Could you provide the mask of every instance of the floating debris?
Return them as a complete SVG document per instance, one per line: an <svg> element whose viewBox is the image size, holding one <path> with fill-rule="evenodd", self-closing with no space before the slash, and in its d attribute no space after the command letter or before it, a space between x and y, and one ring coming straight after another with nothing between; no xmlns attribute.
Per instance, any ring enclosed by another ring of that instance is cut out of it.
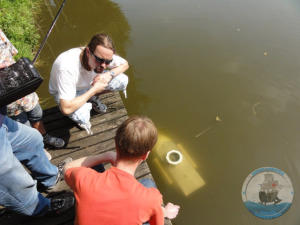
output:
<svg viewBox="0 0 300 225"><path fill-rule="evenodd" d="M198 138L206 133L211 129L212 129L215 124L215 121L214 123L213 121L214 125L212 125L208 127L199 133L195 135L195 138ZM215 119L216 122L222 122L222 119L217 115Z"/></svg>
<svg viewBox="0 0 300 225"><path fill-rule="evenodd" d="M252 111L255 116L257 114L256 110L256 107L262 103L259 102L255 103L252 107Z"/></svg>
<svg viewBox="0 0 300 225"><path fill-rule="evenodd" d="M268 52L264 52L264 56L267 56L268 54Z"/></svg>
<svg viewBox="0 0 300 225"><path fill-rule="evenodd" d="M240 28L236 28L236 31L239 32L242 30Z"/></svg>
<svg viewBox="0 0 300 225"><path fill-rule="evenodd" d="M212 127L211 126L207 128L196 135L195 134L195 138L198 138L210 130Z"/></svg>

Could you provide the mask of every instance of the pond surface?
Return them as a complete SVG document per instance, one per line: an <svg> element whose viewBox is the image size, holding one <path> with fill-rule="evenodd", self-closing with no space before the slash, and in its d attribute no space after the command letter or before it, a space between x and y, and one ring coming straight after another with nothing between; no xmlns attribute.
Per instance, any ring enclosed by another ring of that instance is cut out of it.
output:
<svg viewBox="0 0 300 225"><path fill-rule="evenodd" d="M185 157L190 162L171 169L164 160L165 155L156 150L150 158L149 163L158 186L164 196L164 202L170 201L181 205L180 215L172 223L176 225L260 225L264 224L281 225L298 225L300 221L299 207L300 163L300 76L299 52L300 46L300 2L295 0L254 0L250 1L242 0L166 0L162 1L130 0L117 1L102 0L68 1L39 59L38 69L46 80L38 91L44 109L55 104L48 92L48 82L51 65L58 54L70 48L86 44L94 33L101 31L109 33L115 42L118 53L129 61L131 67L127 73L131 79L128 89L128 99L123 100L130 114L144 114L152 118L156 124L162 136L180 150L184 150ZM266 220L258 219L248 212L242 202L241 191L244 180L252 171L261 167L276 167L286 172L292 181L295 192L293 204L286 214L274 220ZM40 21L41 31L45 34L61 3L56 0L46 1ZM199 185L192 189L186 189L195 181Z"/></svg>

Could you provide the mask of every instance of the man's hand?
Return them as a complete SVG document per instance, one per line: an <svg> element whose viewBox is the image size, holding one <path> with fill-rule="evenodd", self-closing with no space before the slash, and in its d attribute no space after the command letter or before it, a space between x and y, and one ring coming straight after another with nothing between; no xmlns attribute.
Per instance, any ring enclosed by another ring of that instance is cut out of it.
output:
<svg viewBox="0 0 300 225"><path fill-rule="evenodd" d="M94 81L92 85L96 92L96 93L100 93L100 92L104 91L108 84L109 83L104 80L100 79L98 81Z"/></svg>
<svg viewBox="0 0 300 225"><path fill-rule="evenodd" d="M179 211L180 207L179 205L175 205L171 203L168 203L164 208L164 216L170 219L174 219L177 215Z"/></svg>
<svg viewBox="0 0 300 225"><path fill-rule="evenodd" d="M109 72L105 72L105 73L100 74L95 77L93 81L93 83L99 81L105 82L108 83L112 80L112 76Z"/></svg>

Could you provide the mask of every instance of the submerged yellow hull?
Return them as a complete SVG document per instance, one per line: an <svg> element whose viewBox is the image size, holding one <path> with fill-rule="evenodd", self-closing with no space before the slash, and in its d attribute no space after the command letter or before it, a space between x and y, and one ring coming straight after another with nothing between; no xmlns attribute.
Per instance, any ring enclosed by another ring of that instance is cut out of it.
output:
<svg viewBox="0 0 300 225"><path fill-rule="evenodd" d="M153 160L154 163L161 172L161 173L165 178L168 183L171 184L175 183L183 193L186 197L200 188L205 185L205 182L199 174L196 169L197 165L192 159L182 145L174 143L171 139L164 135L160 134L156 145L152 152ZM182 162L176 165L171 165L166 161L166 157L167 153L172 150L177 150L181 152L183 157Z"/></svg>

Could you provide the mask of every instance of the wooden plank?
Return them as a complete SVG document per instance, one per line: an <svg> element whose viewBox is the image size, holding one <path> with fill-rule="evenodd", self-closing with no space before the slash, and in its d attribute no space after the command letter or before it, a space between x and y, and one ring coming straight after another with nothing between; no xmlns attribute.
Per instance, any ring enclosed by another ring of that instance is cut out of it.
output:
<svg viewBox="0 0 300 225"><path fill-rule="evenodd" d="M85 132L87 131L82 131L74 133L72 135L69 140L69 144L76 142L86 141L84 140L88 139L90 144L92 142L90 141L95 139L99 140L99 137L103 132L117 128L127 119L127 116L123 116L117 120L112 120L99 124L101 125L92 126L93 134L94 135L89 135Z"/></svg>
<svg viewBox="0 0 300 225"><path fill-rule="evenodd" d="M101 126L98 126L97 131L98 132L94 132L94 135L88 136L86 136L86 131L82 131L78 134L81 134L85 137L80 138L78 135L78 139L71 139L71 142L68 143L68 148L80 147L81 148L91 146L96 144L114 137L117 128L122 122L122 121L126 120L126 117L123 117L119 120L113 121L109 121ZM93 129L96 130L96 128Z"/></svg>
<svg viewBox="0 0 300 225"><path fill-rule="evenodd" d="M44 118L43 121L51 121L49 122L44 122L46 129L49 133L55 133L61 129L66 129L77 128L78 131L79 129L76 125L72 120L65 116L63 116L60 112L61 116L61 117L54 120L48 118ZM123 109L124 109L124 105L123 105L122 101L116 101L109 105L108 112L107 112L103 114L93 115L92 119L93 118L96 118L100 116L104 116L118 110Z"/></svg>
<svg viewBox="0 0 300 225"><path fill-rule="evenodd" d="M86 139L83 141L75 141L67 146L65 149L53 150L51 151L50 149L49 151L53 157L54 158L60 155L64 155L66 156L69 154L71 154L76 151L85 150L88 148L92 148L103 142L105 142L109 140L113 140L113 139L115 135L116 128L112 130L108 130L102 133L98 136L94 136L92 141L90 142L89 140L91 139Z"/></svg>
<svg viewBox="0 0 300 225"><path fill-rule="evenodd" d="M66 157L69 156L75 159L81 157L86 156L86 153L90 154L105 151L107 148L106 142L109 141L111 142L108 142L114 144L114 140L115 132L118 126L127 118L126 111L122 111L116 112L111 114L104 119L105 122L98 120L99 124L98 124L92 128L94 132L94 136L88 136L85 131L74 132L72 136L70 137L67 148L51 151L50 149L49 151L54 159L61 160ZM117 120L113 118L120 116ZM110 145L108 148L115 147ZM97 118L100 119L101 117Z"/></svg>
<svg viewBox="0 0 300 225"><path fill-rule="evenodd" d="M45 110L44 109L43 115L43 119L45 123L51 122L52 121L61 117L63 117L63 114L59 113L60 111L58 107L56 106ZM102 103L107 104L105 105L109 106L118 101L123 101L118 93L112 93L110 94L105 94L107 95L103 98L99 98L102 99Z"/></svg>
<svg viewBox="0 0 300 225"><path fill-rule="evenodd" d="M79 150L62 152L54 152L53 155L51 151L49 151L53 157L53 158L51 161L52 163L57 165L59 162L63 160L67 157L71 157L73 159L77 159L86 156L98 154L115 149L115 143L113 138L111 138L106 141L104 141L95 145L91 146L88 148L84 148Z"/></svg>
<svg viewBox="0 0 300 225"><path fill-rule="evenodd" d="M145 176L146 175L150 174L150 170L147 163L145 161L139 165L135 173L135 177L138 179L140 179L140 178Z"/></svg>
<svg viewBox="0 0 300 225"><path fill-rule="evenodd" d="M103 94L99 95L100 99L103 100L106 98L110 97L114 95L119 95L120 96L119 92L110 92Z"/></svg>
<svg viewBox="0 0 300 225"><path fill-rule="evenodd" d="M112 113L108 114L104 116L100 116L92 119L91 121L92 125L93 136L97 135L97 134L113 127L114 128L119 126L122 122L128 118L126 110L119 110ZM69 131L73 134L72 135L69 140L69 143L71 143L75 140L78 140L82 138L87 138L92 137L87 134L85 130L80 130L76 128L74 128Z"/></svg>
<svg viewBox="0 0 300 225"><path fill-rule="evenodd" d="M50 115L59 111L58 107L50 107L52 108L45 109L43 113L43 116L46 117ZM109 93L108 93L100 95L100 99L102 100L106 99L110 97L117 96L121 98L119 93L117 92L111 92Z"/></svg>

